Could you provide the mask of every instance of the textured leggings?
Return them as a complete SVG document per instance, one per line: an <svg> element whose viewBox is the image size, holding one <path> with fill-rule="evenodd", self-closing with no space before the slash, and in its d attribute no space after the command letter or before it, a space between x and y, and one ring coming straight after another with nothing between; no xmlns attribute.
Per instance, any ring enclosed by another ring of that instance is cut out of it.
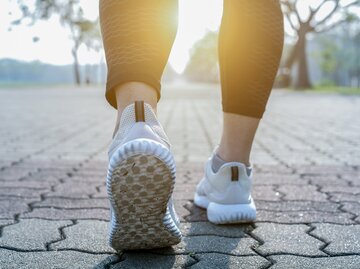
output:
<svg viewBox="0 0 360 269"><path fill-rule="evenodd" d="M224 0L224 7L218 42L218 50L223 111L258 118L262 117L271 91L278 67L283 47L283 17L280 7L279 0ZM177 19L178 5L177 0L100 0L100 22L108 69L105 99L116 109L116 98L114 89L122 83L133 81L143 82L151 86L156 90L159 101L161 90L161 77L169 56L177 31Z"/></svg>

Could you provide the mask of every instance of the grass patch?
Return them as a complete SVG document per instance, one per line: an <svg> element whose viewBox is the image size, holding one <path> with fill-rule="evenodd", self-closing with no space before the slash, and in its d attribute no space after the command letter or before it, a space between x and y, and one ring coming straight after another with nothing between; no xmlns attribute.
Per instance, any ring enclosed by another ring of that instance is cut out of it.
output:
<svg viewBox="0 0 360 269"><path fill-rule="evenodd" d="M332 86L315 86L314 88L306 90L309 91L317 92L332 93L336 93L350 95L356 95L360 94L360 88L358 87L350 87Z"/></svg>

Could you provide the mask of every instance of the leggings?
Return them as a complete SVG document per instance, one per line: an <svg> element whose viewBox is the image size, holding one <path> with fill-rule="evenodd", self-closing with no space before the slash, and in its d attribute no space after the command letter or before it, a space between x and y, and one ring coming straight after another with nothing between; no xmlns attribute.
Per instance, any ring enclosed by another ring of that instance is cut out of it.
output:
<svg viewBox="0 0 360 269"><path fill-rule="evenodd" d="M282 52L284 35L283 24L283 17L280 6L279 0L224 0L223 14L218 39L218 51L221 89L222 93L222 107L224 112L242 115L257 118L262 118L272 88L279 64ZM177 0L99 0L100 22L108 70L105 96L107 100L113 107L117 107L114 89L123 83L133 81L143 82L156 89L158 101L161 93L161 78L171 50L177 31L177 24L178 4Z"/></svg>

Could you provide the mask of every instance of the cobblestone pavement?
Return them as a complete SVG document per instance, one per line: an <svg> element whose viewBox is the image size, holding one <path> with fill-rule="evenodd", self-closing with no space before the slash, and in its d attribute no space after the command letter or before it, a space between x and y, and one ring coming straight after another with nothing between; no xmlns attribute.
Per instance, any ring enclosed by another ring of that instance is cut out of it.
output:
<svg viewBox="0 0 360 269"><path fill-rule="evenodd" d="M175 189L175 203L184 236L183 242L172 248L142 252L126 252L119 258L107 244L107 230L109 211L105 187L105 179L107 164L106 153L115 120L115 112L104 101L102 89L22 89L0 90L0 268L181 268L185 267L198 268L360 268L360 97L279 91L274 91L255 141L252 154L255 171L253 194L258 208L258 221L253 225L215 226L206 221L205 211L195 207L192 200L195 186L202 176L204 163L219 139L221 130L220 95L218 86L201 85L181 86L164 86L163 97L159 105L159 116L171 140L177 163L177 181Z"/></svg>

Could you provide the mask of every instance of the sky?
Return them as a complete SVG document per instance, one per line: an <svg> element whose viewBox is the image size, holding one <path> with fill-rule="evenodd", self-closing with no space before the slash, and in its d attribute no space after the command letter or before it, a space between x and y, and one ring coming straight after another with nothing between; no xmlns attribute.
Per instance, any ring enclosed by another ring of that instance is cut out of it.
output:
<svg viewBox="0 0 360 269"><path fill-rule="evenodd" d="M2 0L0 12L0 52L0 58L13 58L26 61L39 60L43 62L60 65L71 64L73 60L71 54L72 42L69 37L68 31L60 25L57 17L53 17L47 21L38 21L35 25L30 27L25 25L17 26L13 27L12 31L8 31L7 25L12 21L20 17L20 12L17 7L15 0ZM177 35L169 58L169 62L176 72L181 73L184 69L189 58L190 50L194 43L203 37L207 31L214 31L218 30L221 21L223 0L179 0L179 22ZM81 64L94 63L98 63L104 61L104 55L103 50L101 53L89 52L84 46L79 49L79 59ZM98 0L81 0L85 15L88 19L95 19L98 15ZM306 18L308 11L308 4L316 6L321 0L301 0L300 13L301 17ZM325 14L332 7L331 4L325 6L320 15ZM289 25L285 24L285 30L291 32ZM33 37L39 37L39 42L33 42ZM345 2L350 0L342 0Z"/></svg>
<svg viewBox="0 0 360 269"><path fill-rule="evenodd" d="M25 25L16 26L9 32L7 27L0 27L0 58L13 58L26 61L39 60L43 62L60 65L71 64L73 60L71 53L72 43L68 36L68 32L60 25L57 17L54 17L47 21L38 21L35 25L30 27ZM184 69L189 58L189 53L191 48L194 43L205 35L207 31L213 31L217 30L220 24L222 13L222 0L198 0L194 1L184 0L179 0L179 22L177 35L169 58L169 62L176 72L181 73ZM2 0L0 12L0 26L9 25L11 21L19 18L21 13L17 9L15 1ZM104 60L104 53L89 53L84 45L79 51L79 59L81 64L92 63L98 63ZM95 19L98 15L98 0L84 0L82 4L86 17L90 19ZM39 37L39 41L34 43L33 36ZM206 7L206 12L203 11L205 5Z"/></svg>

